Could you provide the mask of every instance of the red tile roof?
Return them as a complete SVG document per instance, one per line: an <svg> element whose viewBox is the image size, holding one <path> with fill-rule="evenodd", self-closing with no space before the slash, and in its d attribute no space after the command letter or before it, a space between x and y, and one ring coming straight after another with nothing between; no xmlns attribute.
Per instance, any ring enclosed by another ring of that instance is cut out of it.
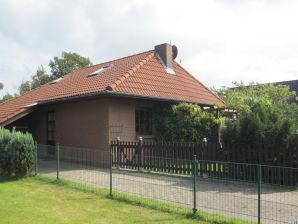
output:
<svg viewBox="0 0 298 224"><path fill-rule="evenodd" d="M45 84L22 95L1 104L0 105L0 124L28 110L25 106L36 103L53 100L61 98L65 98L101 92L116 93L123 93L141 96L157 97L159 98L193 102L204 104L221 104L225 103L216 95L179 65L178 63L174 62L174 68L175 74L169 74L155 55L153 50L143 53L100 64L78 70L68 74L64 79L54 84L49 83ZM107 65L114 65L96 76L90 77L86 77L91 73Z"/></svg>

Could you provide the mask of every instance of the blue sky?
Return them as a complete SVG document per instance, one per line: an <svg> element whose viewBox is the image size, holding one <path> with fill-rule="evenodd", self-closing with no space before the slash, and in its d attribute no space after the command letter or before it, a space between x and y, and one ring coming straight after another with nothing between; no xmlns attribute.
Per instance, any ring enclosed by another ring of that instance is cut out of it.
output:
<svg viewBox="0 0 298 224"><path fill-rule="evenodd" d="M153 49L155 45L170 41L178 47L178 62L181 58L183 66L207 86L229 86L232 81L242 81L269 82L298 79L298 30L297 26L298 16L298 1L262 0L189 0L185 1L171 0L125 0L71 0L25 0L0 0L0 82L4 83L5 88L0 92L0 96L7 92L16 92L19 83L33 75L39 65L47 67L49 60L55 56L60 56L62 51L76 52L91 59L96 64L109 60Z"/></svg>

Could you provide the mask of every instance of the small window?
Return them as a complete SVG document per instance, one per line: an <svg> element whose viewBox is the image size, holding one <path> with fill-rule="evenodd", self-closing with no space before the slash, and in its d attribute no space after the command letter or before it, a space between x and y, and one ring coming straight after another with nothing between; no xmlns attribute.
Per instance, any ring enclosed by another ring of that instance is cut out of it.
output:
<svg viewBox="0 0 298 224"><path fill-rule="evenodd" d="M108 69L114 66L112 65L107 65L105 66L104 66L101 68L88 75L87 77L92 77L98 75Z"/></svg>
<svg viewBox="0 0 298 224"><path fill-rule="evenodd" d="M139 135L151 135L152 133L152 109L150 108L137 108L135 112L135 123L136 133Z"/></svg>

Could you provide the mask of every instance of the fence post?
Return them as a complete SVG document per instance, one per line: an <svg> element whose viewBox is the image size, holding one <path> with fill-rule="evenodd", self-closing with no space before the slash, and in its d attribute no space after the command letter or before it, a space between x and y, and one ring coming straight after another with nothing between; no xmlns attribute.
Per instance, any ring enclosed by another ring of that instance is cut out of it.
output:
<svg viewBox="0 0 298 224"><path fill-rule="evenodd" d="M294 167L297 168L298 168L298 128L296 131L296 155L295 160L296 158L296 163ZM295 177L295 183L297 190L298 188L298 170L296 169L294 169L296 179Z"/></svg>
<svg viewBox="0 0 298 224"><path fill-rule="evenodd" d="M59 179L60 164L60 147L58 143L56 146L56 161L57 159L56 163L57 167L56 166L57 170L57 179Z"/></svg>
<svg viewBox="0 0 298 224"><path fill-rule="evenodd" d="M196 193L196 189L197 191L196 187L197 171L197 163L198 163L196 155L194 155L193 164L192 162L193 166L193 213L196 213L197 212L197 208Z"/></svg>
<svg viewBox="0 0 298 224"><path fill-rule="evenodd" d="M298 168L298 128L296 131L296 168Z"/></svg>
<svg viewBox="0 0 298 224"><path fill-rule="evenodd" d="M36 140L35 142L35 177L37 175L38 171L38 164L37 166L38 158L38 153L37 155L38 151L38 146Z"/></svg>
<svg viewBox="0 0 298 224"><path fill-rule="evenodd" d="M116 139L116 145L117 143L116 148L116 152L115 150L116 154L116 158L117 162L116 161L117 167L119 170L120 168L120 163L121 165L120 161L121 157L120 152L120 146L119 148L120 142L120 138L119 135Z"/></svg>
<svg viewBox="0 0 298 224"><path fill-rule="evenodd" d="M143 138L142 136L139 136L139 146L138 151L139 151L137 155L138 155L138 170L144 171L143 156L143 152L142 148Z"/></svg>
<svg viewBox="0 0 298 224"><path fill-rule="evenodd" d="M262 175L262 166L260 165L258 165L258 224L262 223L261 222L261 191Z"/></svg>
<svg viewBox="0 0 298 224"><path fill-rule="evenodd" d="M109 160L110 168L109 166L110 170L110 193L109 194L111 198L112 196L112 149L110 146L109 155Z"/></svg>

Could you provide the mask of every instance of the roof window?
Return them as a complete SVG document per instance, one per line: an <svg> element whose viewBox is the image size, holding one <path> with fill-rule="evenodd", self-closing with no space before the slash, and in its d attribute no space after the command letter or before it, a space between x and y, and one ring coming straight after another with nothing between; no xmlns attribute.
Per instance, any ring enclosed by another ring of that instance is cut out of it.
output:
<svg viewBox="0 0 298 224"><path fill-rule="evenodd" d="M101 68L95 71L88 75L86 76L88 77L92 77L98 75L108 69L112 67L113 67L112 63L111 65L108 65L104 66Z"/></svg>
<svg viewBox="0 0 298 224"><path fill-rule="evenodd" d="M63 80L69 76L65 75L61 77L56 79L49 83L51 84L55 84Z"/></svg>

